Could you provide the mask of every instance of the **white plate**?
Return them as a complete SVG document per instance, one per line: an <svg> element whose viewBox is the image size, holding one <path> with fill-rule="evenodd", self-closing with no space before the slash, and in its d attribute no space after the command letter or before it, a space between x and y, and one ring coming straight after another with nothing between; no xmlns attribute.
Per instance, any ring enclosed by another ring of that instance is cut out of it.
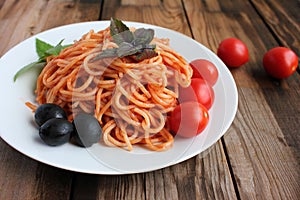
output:
<svg viewBox="0 0 300 200"><path fill-rule="evenodd" d="M153 28L155 31L155 37L170 38L172 48L181 54L190 62L194 59L201 58L209 60L217 66L219 73L219 77L217 82L214 87L215 95L215 101L209 112L210 116L210 121L205 131L196 137L189 139L184 139L176 137L174 145L170 150L163 152L154 152L136 147L134 151L130 152L117 148L108 147L104 145L94 145L90 148L84 149L68 143L58 147L52 147L48 146L41 141L38 135L38 130L32 121L33 115L24 103L28 101L34 102L34 97L33 90L35 86L34 73L27 73L19 78L16 82L13 82L13 77L20 68L25 65L36 60L37 56L35 50L35 37L54 45L58 43L61 39L65 39L63 44L69 44L80 37L91 29L98 31L103 29L109 26L110 21L98 21L96 22L87 22L68 25L52 29L38 34L20 43L6 53L0 60L0 93L2 98L0 100L0 134L1 138L14 148L27 156L46 164L60 168L78 172L97 174L124 174L145 172L154 170L173 165L188 159L202 152L211 146L223 136L231 124L237 111L238 96L236 86L230 72L220 59L212 52L204 46L192 39L180 33L167 29L147 24L130 22L125 22L126 26Z"/></svg>

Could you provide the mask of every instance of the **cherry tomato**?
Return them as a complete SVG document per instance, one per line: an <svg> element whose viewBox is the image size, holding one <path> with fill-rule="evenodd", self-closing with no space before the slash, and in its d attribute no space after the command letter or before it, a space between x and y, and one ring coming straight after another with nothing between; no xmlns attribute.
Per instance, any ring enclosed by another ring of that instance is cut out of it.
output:
<svg viewBox="0 0 300 200"><path fill-rule="evenodd" d="M211 62L207 60L203 59L196 59L191 62L190 65L191 66L193 70L193 74L192 78L202 78L207 81L207 83L211 85L212 86L215 84L218 78L218 71L215 65Z"/></svg>
<svg viewBox="0 0 300 200"><path fill-rule="evenodd" d="M198 102L203 105L208 109L210 109L214 101L215 96L214 93L213 89L205 80L198 78L193 78L190 86L185 88L181 87L180 86L179 93L179 97L178 99L180 103L190 101L194 101Z"/></svg>
<svg viewBox="0 0 300 200"><path fill-rule="evenodd" d="M217 50L217 54L222 61L229 67L239 67L247 62L248 62L249 58L248 48L247 47L241 40L234 38L230 38L223 40L219 45L219 46Z"/></svg>
<svg viewBox="0 0 300 200"><path fill-rule="evenodd" d="M181 104L177 105L171 114L170 118L170 125L172 132L173 130L176 135L179 135L183 137L192 137L197 135L201 133L206 127L208 123L209 119L209 114L206 108L201 104L197 102L185 102Z"/></svg>
<svg viewBox="0 0 300 200"><path fill-rule="evenodd" d="M291 50L285 47L275 47L270 50L264 54L263 61L263 65L267 73L271 75L272 77L280 79L289 77L291 75L296 71L298 64L298 58L296 54Z"/></svg>

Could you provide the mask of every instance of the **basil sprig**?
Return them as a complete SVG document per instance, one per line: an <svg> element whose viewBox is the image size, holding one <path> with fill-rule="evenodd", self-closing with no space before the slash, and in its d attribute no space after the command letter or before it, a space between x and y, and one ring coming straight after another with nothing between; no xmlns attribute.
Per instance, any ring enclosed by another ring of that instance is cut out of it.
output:
<svg viewBox="0 0 300 200"><path fill-rule="evenodd" d="M62 40L55 46L53 46L37 38L36 38L35 42L36 46L36 53L37 53L39 57L38 60L22 67L14 76L13 80L16 81L18 77L25 73L26 72L31 70L35 68L36 69L42 69L46 64L46 59L47 57L52 55L57 56L61 51L62 50L71 45L62 45L63 40Z"/></svg>
<svg viewBox="0 0 300 200"><path fill-rule="evenodd" d="M136 61L141 61L145 59L150 58L157 56L157 52L155 50L156 46L150 44L154 37L154 30L152 29L139 28L132 32L129 29L122 21L117 19L111 18L110 29L110 33L112 37L114 42L118 45L118 48L109 48L102 51L99 55L94 58L94 60L102 59L103 58L118 57L122 58L128 56Z"/></svg>

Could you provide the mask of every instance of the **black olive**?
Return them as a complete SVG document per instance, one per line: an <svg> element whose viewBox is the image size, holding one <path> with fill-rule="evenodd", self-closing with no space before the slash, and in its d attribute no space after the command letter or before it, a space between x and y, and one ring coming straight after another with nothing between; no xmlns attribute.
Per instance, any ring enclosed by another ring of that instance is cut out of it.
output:
<svg viewBox="0 0 300 200"><path fill-rule="evenodd" d="M101 127L97 119L93 116L89 114L84 113L80 113L74 118L73 122L72 122L75 128L74 133L74 137L73 137L77 145L84 147L89 147L98 142L100 139L102 131Z"/></svg>
<svg viewBox="0 0 300 200"><path fill-rule="evenodd" d="M60 118L67 119L67 116L64 110L59 106L55 104L47 103L48 104L43 104L38 107L35 112L34 119L35 117L35 122L36 122L38 126L40 126L44 123L50 119L55 118Z"/></svg>
<svg viewBox="0 0 300 200"><path fill-rule="evenodd" d="M39 134L42 140L47 144L51 146L56 146L61 145L69 141L71 135L72 135L74 131L74 127L72 123L65 119L57 118L52 118L54 119L50 119L43 124L39 129Z"/></svg>

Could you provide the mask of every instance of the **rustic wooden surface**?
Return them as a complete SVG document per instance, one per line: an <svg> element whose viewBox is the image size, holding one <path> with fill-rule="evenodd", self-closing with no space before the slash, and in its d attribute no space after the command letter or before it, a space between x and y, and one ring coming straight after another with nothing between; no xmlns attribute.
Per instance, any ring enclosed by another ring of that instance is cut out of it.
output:
<svg viewBox="0 0 300 200"><path fill-rule="evenodd" d="M262 67L262 56L269 49L276 46L285 46L291 48L300 56L300 2L296 0L281 1L277 0L235 0L229 1L215 0L76 0L0 0L0 56L21 41L39 32L61 25L84 21L105 20L113 16L125 20L149 23L172 29L192 37L215 52L220 41L228 37L237 37L247 44L250 54L250 61L239 69L230 69L237 85L239 96L239 104L236 117L226 134L214 145L206 151L182 163L156 171L141 174L110 176L106 175L94 175L71 172L42 164L24 156L13 149L0 138L0 199L136 199L273 199L299 199L300 193L300 133L299 129L300 117L300 75L296 73L287 79L278 81L267 76Z"/></svg>

